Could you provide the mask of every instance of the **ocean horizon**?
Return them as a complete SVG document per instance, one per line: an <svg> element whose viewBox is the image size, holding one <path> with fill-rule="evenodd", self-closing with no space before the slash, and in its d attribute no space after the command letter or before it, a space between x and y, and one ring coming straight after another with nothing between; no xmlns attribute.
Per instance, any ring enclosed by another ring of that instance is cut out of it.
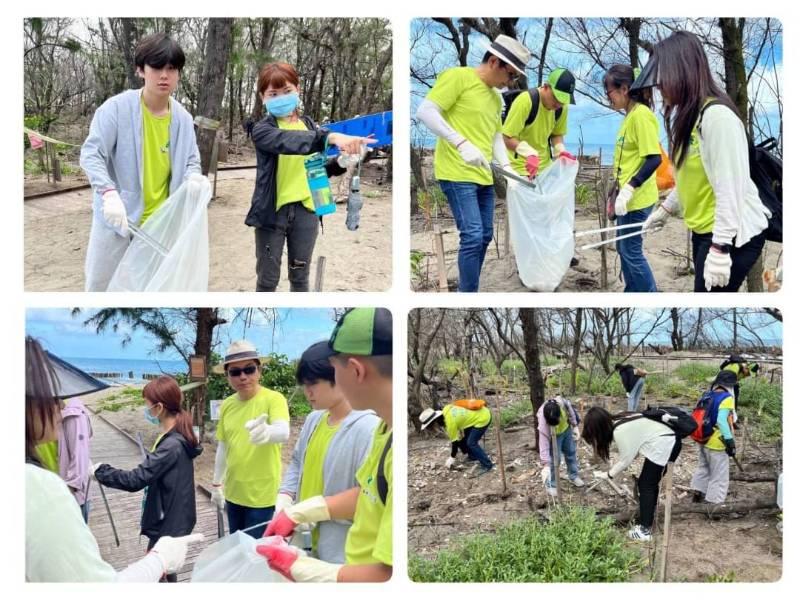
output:
<svg viewBox="0 0 800 600"><path fill-rule="evenodd" d="M188 372L188 367L185 361L181 360L155 359L132 359L88 357L76 357L60 356L63 360L84 371L91 374L119 374L115 377L98 377L96 378L117 383L139 383L145 381L144 375L172 375Z"/></svg>

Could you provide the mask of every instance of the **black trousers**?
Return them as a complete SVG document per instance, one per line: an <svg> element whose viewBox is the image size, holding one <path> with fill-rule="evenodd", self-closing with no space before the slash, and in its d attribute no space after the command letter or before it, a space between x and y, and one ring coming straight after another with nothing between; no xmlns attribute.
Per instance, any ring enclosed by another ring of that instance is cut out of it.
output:
<svg viewBox="0 0 800 600"><path fill-rule="evenodd" d="M723 287L713 287L710 292L737 292L752 267L755 263L763 248L766 240L764 231L739 248L732 247L731 254L732 263L729 284ZM712 233L700 234L692 233L693 260L695 271L694 292L706 292L704 277L704 264L712 243Z"/></svg>
<svg viewBox="0 0 800 600"><path fill-rule="evenodd" d="M307 210L299 201L283 206L278 210L276 221L273 225L266 228L255 228L257 284L256 291L275 292L280 279L283 248L286 243L288 256L288 275L291 292L309 292L309 276L312 257L319 229L319 219L316 214Z"/></svg>
<svg viewBox="0 0 800 600"><path fill-rule="evenodd" d="M646 458L638 480L638 485L640 516L640 523L643 528L648 529L652 527L654 519L660 481L667 467L658 465ZM680 453L682 446L682 442L679 438L675 437L675 442L672 451L668 460L669 463L674 463Z"/></svg>

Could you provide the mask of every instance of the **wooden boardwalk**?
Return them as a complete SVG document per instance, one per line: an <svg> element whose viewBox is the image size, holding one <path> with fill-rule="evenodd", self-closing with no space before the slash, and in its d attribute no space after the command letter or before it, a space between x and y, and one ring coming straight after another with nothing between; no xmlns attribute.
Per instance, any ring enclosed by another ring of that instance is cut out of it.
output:
<svg viewBox="0 0 800 600"><path fill-rule="evenodd" d="M148 538L139 535L143 492L131 493L104 487L121 545L117 547L97 481L92 481L90 491L91 510L89 517L89 525L97 541L103 558L118 570L145 556ZM139 446L130 438L96 415L92 415L93 438L91 451L92 463L103 462L122 469L132 469L142 461ZM197 518L194 533L204 533L206 540L190 546L186 563L178 576L178 581L188 581L197 555L206 547L217 539L216 511L206 496L196 491Z"/></svg>

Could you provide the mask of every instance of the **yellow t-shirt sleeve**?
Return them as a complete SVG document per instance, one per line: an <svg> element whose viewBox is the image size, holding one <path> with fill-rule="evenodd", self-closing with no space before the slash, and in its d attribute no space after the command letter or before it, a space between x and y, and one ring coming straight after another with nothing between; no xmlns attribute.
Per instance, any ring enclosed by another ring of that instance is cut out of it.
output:
<svg viewBox="0 0 800 600"><path fill-rule="evenodd" d="M287 400L283 394L277 393L271 402L268 411L269 423L274 423L280 421L289 421L290 417Z"/></svg>
<svg viewBox="0 0 800 600"><path fill-rule="evenodd" d="M530 93L526 91L521 93L515 98L510 107L504 123L502 123L502 133L509 137L519 139L525 126L525 122L529 115L532 107L532 102Z"/></svg>
<svg viewBox="0 0 800 600"><path fill-rule="evenodd" d="M223 400L223 403L220 408L219 419L217 423L216 434L215 433L216 440L225 443L227 443L224 424L225 424L225 410L227 402Z"/></svg>
<svg viewBox="0 0 800 600"><path fill-rule="evenodd" d="M463 90L463 81L460 75L460 70L456 68L452 68L445 71L438 77L433 87L426 98L436 104L444 111L449 110L457 101Z"/></svg>
<svg viewBox="0 0 800 600"><path fill-rule="evenodd" d="M640 157L656 154L660 155L660 148L658 134L658 123L654 115L650 111L639 109L632 115L633 119L630 125L635 139Z"/></svg>
<svg viewBox="0 0 800 600"><path fill-rule="evenodd" d="M551 135L556 136L562 135L560 136L566 135L567 131L568 113L569 110L567 105L564 105L560 117L556 121Z"/></svg>

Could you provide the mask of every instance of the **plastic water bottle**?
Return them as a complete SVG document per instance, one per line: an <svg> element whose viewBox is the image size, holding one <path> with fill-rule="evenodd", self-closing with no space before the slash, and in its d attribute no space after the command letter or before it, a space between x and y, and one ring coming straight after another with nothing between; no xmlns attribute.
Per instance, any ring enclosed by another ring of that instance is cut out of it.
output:
<svg viewBox="0 0 800 600"><path fill-rule="evenodd" d="M321 217L335 212L336 208L333 195L325 168L326 159L321 153L316 153L308 157L304 162L308 183L315 209L315 214Z"/></svg>

